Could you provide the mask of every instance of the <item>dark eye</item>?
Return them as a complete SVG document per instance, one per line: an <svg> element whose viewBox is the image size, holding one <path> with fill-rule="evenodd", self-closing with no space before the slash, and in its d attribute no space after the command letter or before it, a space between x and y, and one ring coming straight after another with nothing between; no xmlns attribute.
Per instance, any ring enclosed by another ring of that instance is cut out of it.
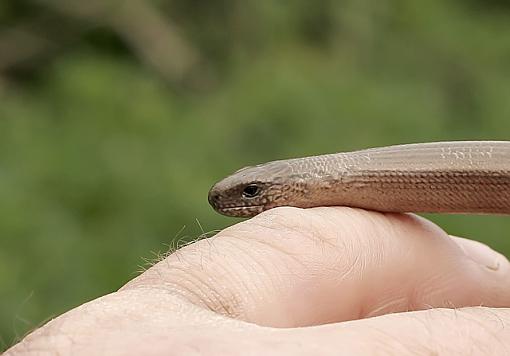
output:
<svg viewBox="0 0 510 356"><path fill-rule="evenodd" d="M258 195L260 191L260 189L257 185L253 184L250 184L245 187L242 194L244 198L252 198Z"/></svg>

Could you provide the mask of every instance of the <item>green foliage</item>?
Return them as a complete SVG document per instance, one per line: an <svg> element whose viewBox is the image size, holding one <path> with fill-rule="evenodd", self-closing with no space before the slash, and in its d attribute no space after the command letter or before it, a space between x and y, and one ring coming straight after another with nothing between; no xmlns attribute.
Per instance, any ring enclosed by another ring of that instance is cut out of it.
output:
<svg viewBox="0 0 510 356"><path fill-rule="evenodd" d="M17 78L17 71L9 72L0 83L0 336L5 346L40 323L76 305L116 289L135 275L144 258L153 260L180 239L192 240L202 232L221 228L237 221L216 215L207 205L207 190L217 180L239 167L269 160L398 143L462 139L507 139L510 126L510 24L504 4L448 1L411 2L401 1L288 2L252 1L213 1L210 5L195 1L183 0L161 5L161 14L178 22L185 34L205 58L199 88L170 84L153 70L143 66L129 50L118 52L118 39L111 40L111 31L88 33L56 57L30 66L29 77ZM451 233L476 238L510 256L509 218L498 217L431 216ZM9 15L9 6L0 5L0 13Z"/></svg>

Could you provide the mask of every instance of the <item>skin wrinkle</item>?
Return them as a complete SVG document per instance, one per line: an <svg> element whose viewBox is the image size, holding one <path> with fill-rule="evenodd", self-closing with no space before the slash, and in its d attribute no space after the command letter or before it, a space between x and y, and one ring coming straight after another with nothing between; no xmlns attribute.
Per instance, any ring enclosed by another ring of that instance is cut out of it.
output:
<svg viewBox="0 0 510 356"><path fill-rule="evenodd" d="M383 303L379 305L371 306L375 309L369 309L372 307L368 307L368 311L367 316L375 315L388 307L387 311L398 310L402 309L399 305L403 306L407 305L408 309L419 308L423 308L425 303L417 301L423 298L422 296L428 293L418 293L416 287L418 284L422 287L428 283L421 280L417 280L410 284L402 289L408 292L400 297L393 296L391 300ZM449 288L442 288L438 294L445 294L445 290ZM444 279L444 277L437 273L438 280ZM390 291L386 293L390 295L394 295L394 292ZM370 306L371 303L366 303L361 304ZM392 305L396 306L392 309L390 308L391 304ZM434 283L429 283L427 284L434 285Z"/></svg>
<svg viewBox="0 0 510 356"><path fill-rule="evenodd" d="M488 327L482 322L484 321L479 320L469 313L465 312L460 308L457 313L457 317L462 317L469 321L471 326L471 323L477 327L477 330L474 332L469 331L469 336L477 341L472 344L478 344L482 345L485 343L479 342L486 337L486 335L490 336L493 340L503 347L508 351L510 351L510 347L506 347L504 342L499 335L497 331L495 331L492 327ZM484 316L485 321L492 322L485 314ZM484 337L479 336L482 333ZM477 336L475 339L475 335Z"/></svg>
<svg viewBox="0 0 510 356"><path fill-rule="evenodd" d="M294 256L290 252L285 250L278 244L271 243L277 240L273 239L270 240L258 237L264 235L264 233L257 233L253 235L255 236L250 236L249 239L242 237L231 237L241 243L250 245L254 242L261 245L263 249L264 248L270 248L266 251L268 252L267 257L273 257L271 252L277 252L282 255L293 259L294 260ZM252 261L268 272L270 272L258 261L254 259ZM305 265L300 261L295 261L300 267ZM281 257L280 259L277 259L278 263L282 261ZM275 267L274 262L271 268ZM246 252L250 252L250 249L245 251Z"/></svg>
<svg viewBox="0 0 510 356"><path fill-rule="evenodd" d="M454 236L450 236L457 244L465 256L470 259L473 259L473 257L468 249L470 245L473 247L475 246L479 248L487 249L488 247L484 245L477 241L470 240L464 239L460 237ZM500 260L505 258L501 254L497 253L493 253L494 261L489 265L484 265L488 270L496 272L500 271L501 264Z"/></svg>
<svg viewBox="0 0 510 356"><path fill-rule="evenodd" d="M49 339L51 345L60 345L64 340L69 345L76 345L79 343L75 340L77 335L72 335L66 331L66 325L71 323L68 318L62 318L62 320L56 319L49 322L55 323L53 324L57 326L56 328L58 332L57 334L51 333L46 333L45 337Z"/></svg>
<svg viewBox="0 0 510 356"><path fill-rule="evenodd" d="M205 281L200 279L202 285L206 287L206 291L201 290L200 297L203 302L205 307L210 310L231 317L236 317L239 313L235 311L240 308L237 307L240 303L238 298L232 290L228 294L230 295L223 295L212 285L217 285L214 283L209 283Z"/></svg>
<svg viewBox="0 0 510 356"><path fill-rule="evenodd" d="M414 321L419 323L423 327L420 330L421 344L428 345L432 345L433 349L431 347L431 355L435 355L446 354L451 355L456 354L460 351L456 349L451 349L448 347L444 347L444 346L434 329L432 331L430 321L434 322L434 317L428 318L424 320L413 313L409 313L410 316ZM432 316L432 313L424 313L424 317ZM428 336L425 340L423 337L424 333ZM466 354L461 352L460 354Z"/></svg>
<svg viewBox="0 0 510 356"><path fill-rule="evenodd" d="M241 306L246 304L238 301L238 298L234 297L234 292L231 296L223 295L218 290L212 287L213 284L217 286L217 283L212 283L203 280L194 274L195 279L199 282L192 282L188 275L187 281L200 291L200 293L192 292L193 288L181 284L184 289L195 296L195 299L201 302L210 309L223 313L230 317L237 317L243 314L242 308ZM169 268L170 272L164 272L165 275L172 274L172 270L178 270L187 275L191 269L192 270L193 263L187 262L190 264L190 268L180 267L167 262L167 268ZM235 247L236 245L230 243L229 240L226 236L222 236L221 243L228 243L231 247ZM206 300L204 296L208 295L207 290L209 290L216 298ZM259 240L258 242L275 249L275 247L263 240ZM247 291L251 289L246 286L238 289L241 291ZM237 285L244 280L239 277L238 282L234 282L233 285ZM257 260L251 259L260 266L263 267ZM225 300L230 300L230 303L225 303ZM201 288L205 285L208 288ZM216 264L217 267L222 265ZM234 262L238 260L230 260ZM247 264L242 264L240 265L244 266ZM245 261L245 259L240 260Z"/></svg>
<svg viewBox="0 0 510 356"><path fill-rule="evenodd" d="M204 297L206 294L200 286L204 283L198 283L202 281L193 281L188 273L190 270L184 267L173 266L169 271L158 271L165 283L166 286L171 285L174 289L174 290L180 293L184 296L189 298L190 296L194 298L194 303L201 306L207 306L208 304L207 298ZM182 272L186 277L180 280L190 283L179 283L170 279L168 281L168 277L174 278L180 274L175 272ZM194 287L196 288L190 288L190 285Z"/></svg>
<svg viewBox="0 0 510 356"><path fill-rule="evenodd" d="M195 274L195 278L201 282L199 283L207 288L200 288L201 296L197 296L198 300L202 300L205 304L207 306L213 310L222 311L227 315L234 317L238 315L233 311L237 309L235 306L240 304L237 297L232 292L230 296L221 294L213 285L221 285L221 283L210 283L210 281L206 281ZM217 257L219 250L212 252L216 247L218 241L206 241L200 243L207 243L209 248L208 247L209 254L208 259L213 262L218 260ZM167 268L170 270L164 274L172 275L172 270L179 269L187 275L191 269L192 272L196 263L189 261L189 268L183 269L174 264L167 263ZM199 262L201 272L205 271L203 259L203 250L198 252L200 263ZM215 298L206 300L205 296L207 295L206 290L211 291ZM230 280L234 277L231 273L223 274L223 276L230 275ZM216 268L221 267L221 264L213 263ZM224 300L230 300L230 303L225 303ZM216 276L220 271L216 271Z"/></svg>
<svg viewBox="0 0 510 356"><path fill-rule="evenodd" d="M262 229L257 231L254 235L252 232L249 236L250 243L255 242L264 246L269 247L273 250L278 252L281 254L290 258L298 265L302 267L306 267L305 262L299 259L299 256L288 251L284 249L285 243L282 243L281 239L276 238L268 239L260 236L270 236L273 234L274 230L268 227L261 226ZM241 237L236 239L242 240L246 240L246 236Z"/></svg>
<svg viewBox="0 0 510 356"><path fill-rule="evenodd" d="M420 301L421 298L422 300L422 293L420 293L419 289L417 284L411 284L411 285L408 292L406 296L407 298L406 302L407 306L407 311L412 310L416 310L420 309L419 306L423 306L424 309L429 309L432 307Z"/></svg>
<svg viewBox="0 0 510 356"><path fill-rule="evenodd" d="M499 341L499 343L505 350L505 354L510 354L510 346L506 345L504 341L499 335L497 332L496 328L492 328L489 330L493 330L493 335L495 339ZM500 332L504 330L505 328L505 323L499 315L488 308L487 310L489 314L493 316L499 323L500 328L499 330Z"/></svg>
<svg viewBox="0 0 510 356"><path fill-rule="evenodd" d="M269 278L272 274L270 268L274 270L275 264L266 258L264 260L265 262L269 262L271 266L264 266L264 264L256 258L250 254L250 249L245 249L241 246L238 246L232 243L232 247L237 248L238 251L244 255L244 258L232 261L238 262L240 268L244 269L246 273L250 273L249 268L250 264L245 261L250 261L258 267L261 271L263 271L262 275ZM242 273L238 273L240 283L238 285L240 290L250 291L253 287L256 288L256 293L252 293L253 297L257 292L260 297L265 296L267 297L263 290L263 286L258 283L251 283L248 287L244 282L242 277L241 279ZM273 284L272 286L266 285L265 287L269 290L273 289L270 287L276 288L276 285L272 279L268 278L269 283ZM257 273L253 274L257 277L257 281L264 281L261 278L261 273ZM246 241L242 239L238 239L240 243L246 244ZM226 240L227 243L231 241Z"/></svg>
<svg viewBox="0 0 510 356"><path fill-rule="evenodd" d="M372 219L372 223L376 226L380 228L381 223L380 222L379 220L381 220L380 217L385 217L386 219L383 219L383 221L387 219L388 218L386 216L381 214L377 214L375 218ZM352 270L355 265L351 264L349 270ZM376 259L379 260L381 260L382 262L383 257L380 257ZM344 275L340 278L345 278L345 273ZM392 216L392 217L396 215L394 214L390 215ZM378 240L378 236L374 237ZM413 220L414 222L414 218L409 220ZM350 209L352 210L350 211L356 211L354 210ZM308 233L307 236L310 236ZM380 234L376 234L374 235L379 235ZM389 224L387 225L391 225L393 224ZM408 218L407 218L408 220L410 219Z"/></svg>
<svg viewBox="0 0 510 356"><path fill-rule="evenodd" d="M452 245L453 248L438 249L440 250L432 252L436 254L439 253L453 256L451 257L457 259L458 255L458 245L449 238L444 238L448 235L435 225L430 223L422 224L424 220L418 217L418 219L410 219L414 224L418 223L420 228L424 228L426 233L427 230L432 230L433 236L437 236L441 238L441 243L447 243L450 241L449 245ZM432 273L431 276L440 279L444 278L444 274L436 274ZM455 275L454 270L448 270L450 275ZM427 284L432 285L437 282L431 282ZM424 281L420 284L424 285L427 283ZM446 285L450 284L449 282L445 283ZM455 279L455 276L451 277ZM448 257L445 259L449 259ZM405 217L408 218L409 216ZM439 292L442 293L443 291Z"/></svg>
<svg viewBox="0 0 510 356"><path fill-rule="evenodd" d="M374 226L370 231L374 231L368 239L360 239L367 248L363 248L365 254L371 258L369 263L360 264L358 267L358 274L363 275L367 265L370 266L371 270L377 270L378 266L383 267L383 263L387 260L384 256L389 254L384 252L389 248L385 247L376 248L378 245L382 244L387 246L392 244L388 244L380 237L385 235L384 230L386 229L380 225L382 220L384 222L383 226L388 226L393 231L387 236L397 235L401 234L400 231L396 231L393 226L394 225L392 219L393 215L387 216L385 214L375 213L374 215L368 214L370 217L369 222ZM404 299L393 296L390 301L386 302L379 306L373 304L372 297L365 298L360 303L359 317L362 318L368 317L373 315L379 311L392 305L406 305L399 302ZM370 296L370 293L361 293L364 295ZM394 295L386 291L385 294ZM395 308L392 310L400 310L401 308ZM362 249L356 249L359 251Z"/></svg>
<svg viewBox="0 0 510 356"><path fill-rule="evenodd" d="M191 328L202 327L209 325L217 326L221 324L232 325L238 328L245 325L249 325L238 320L229 318L221 314L211 310L202 305L197 305L185 299L183 299L181 295L168 293L169 292L163 288L152 287L131 289L131 291L135 291L137 299L146 298L147 294L152 300L156 298L161 300L159 292L163 292L165 296L170 296L177 299L177 304L175 300L170 304L164 299L160 307L154 309L167 311L162 317L167 319L167 315L178 316L179 320L174 323L173 330L180 330L182 323L187 322ZM155 316L150 313L144 315L145 320L155 321ZM155 308L153 301L151 307Z"/></svg>
<svg viewBox="0 0 510 356"><path fill-rule="evenodd" d="M312 242L319 246L323 249L327 247L328 248L338 250L342 250L342 246L339 246L339 241L342 241L341 236L333 235L329 237L325 234L321 233L326 227L326 223L329 231L333 231L338 230L338 226L332 222L321 218L319 222L318 219L311 220L310 226L311 224L310 235Z"/></svg>
<svg viewBox="0 0 510 356"><path fill-rule="evenodd" d="M72 326L76 322L67 315L62 316L49 322L52 327L51 332L46 328L38 329L35 333L28 336L23 342L26 348L32 349L35 343L29 342L30 340L39 336L39 340L43 339L47 345L47 348L41 348L41 350L53 350L52 346L54 345L56 350L62 346L62 342L65 340L67 345L71 345L75 346L80 344L75 339L82 337L86 330L92 335L97 330L82 328L81 335L72 335L66 330L73 330ZM87 315L88 305L86 304L79 307L84 314ZM103 322L100 326L104 327ZM30 347L27 347L27 342ZM96 301L100 303L100 300Z"/></svg>
<svg viewBox="0 0 510 356"><path fill-rule="evenodd" d="M244 238L238 238L234 236L229 236L237 243L241 243L244 245L249 245L253 242L259 243L263 247L268 247L272 250L268 251L269 252L275 251L279 252L284 255L288 255L287 253L275 246L271 244L268 240L252 238L248 241ZM271 275L268 270L260 261L253 257L249 254L254 248L245 249L241 246L237 246L234 242L227 239L224 241L231 244L231 246L237 248L244 253L247 258L251 259L253 263L257 265L268 275ZM274 268L273 264L270 268Z"/></svg>
<svg viewBox="0 0 510 356"><path fill-rule="evenodd" d="M320 268L326 272L334 272L339 275L337 279L341 280L352 271L354 266L359 260L359 255L352 252L356 250L355 246L351 242L355 239L347 239L342 237L344 228L339 229L337 224L331 221L325 220L319 209L315 209L314 213L319 212L319 217L312 220L310 234L306 235L312 243L320 248L322 258L318 259L318 261L334 260L335 261L346 261L353 260L353 262L347 265L343 264L335 264L331 267L326 263L321 263ZM329 238L321 231L325 230L332 231L336 231L337 236ZM335 255L332 257L328 257L328 252ZM317 227L322 224L322 228Z"/></svg>
<svg viewBox="0 0 510 356"><path fill-rule="evenodd" d="M478 314L484 315L478 311L471 308L466 308L457 310L443 309L437 309L420 312L414 312L404 315L410 315L413 319L417 319L421 321L422 316L426 316L427 320L422 322L427 326L426 331L432 332L429 325L434 323L439 316L443 317L439 314L444 314L444 321L449 323L459 318L458 316L459 312L468 313L468 315L472 315L478 317ZM479 331L469 327L469 324L457 323L464 327L458 328L452 328L448 326L444 327L450 332L457 331L458 339L464 340L468 337L472 337L472 335L480 335ZM495 330L491 325L487 325L481 321L477 326L485 330ZM458 348L449 351L459 352ZM467 345L470 343L464 341L462 345ZM482 341L480 337L477 341L478 342ZM458 315L454 318L451 318L453 313L453 316ZM388 315L389 317L393 317L393 315ZM486 353L490 355L494 353ZM441 342L436 344L441 345ZM431 334L437 336L437 334ZM464 319L467 320L471 319Z"/></svg>
<svg viewBox="0 0 510 356"><path fill-rule="evenodd" d="M380 222L378 218L376 220L372 214L365 215L363 211L359 211L362 214L356 214L358 210L349 208L348 212L350 217L349 221L349 225L345 227L345 231L351 231L351 235L356 236L342 240L348 241L352 243L348 251L350 252L357 251L366 255L372 266L377 261L381 259L375 258L378 250L381 250L380 246L383 242L379 236L384 236L379 233L379 226L375 222ZM367 224L374 227L366 229L363 224ZM367 221L361 225L359 224L360 220ZM358 270L358 273L362 273L365 268ZM368 264L362 260L364 262L362 266L366 266ZM366 231L371 231L371 233L367 235ZM358 226L363 226L362 230ZM380 213L375 212L376 215ZM353 253L347 255L349 256Z"/></svg>
<svg viewBox="0 0 510 356"><path fill-rule="evenodd" d="M433 273L429 275L431 277L422 280L415 285L419 285L422 290L421 293L415 293L415 301L410 304L411 307L420 309L424 307L426 308L431 305L424 302L425 299L432 300L434 301L434 305L454 308L458 306L449 299L444 299L440 302L434 297L448 295L448 290L454 290L455 286L461 284L463 285L468 283L463 283L459 281L457 275L452 268L445 273ZM429 288L425 287L427 286L432 286Z"/></svg>
<svg viewBox="0 0 510 356"><path fill-rule="evenodd" d="M386 355L396 355L404 353L427 354L433 351L430 347L423 345L412 345L396 335L387 332L386 328L382 328L375 325L371 325L369 329L369 333L375 334L375 341L379 344L378 351L378 355L380 351L381 352Z"/></svg>
<svg viewBox="0 0 510 356"><path fill-rule="evenodd" d="M381 214L377 212L368 212L368 214L364 211L359 209L347 207L329 207L327 208L312 208L314 215L319 215L321 219L320 221L319 228L314 231L318 231L318 238L326 242L332 239L327 239L323 231L333 231L338 230L339 225L331 220L331 216L328 212L329 209L334 209L340 211L350 219L344 218L340 219L342 223L348 222L349 226L340 226L341 228L340 232L347 231L354 231L360 237L365 235L359 233L356 228L361 219L365 225L367 217L372 218L374 214ZM338 242L353 241L361 241L363 238L353 239L344 239L341 234L331 245L335 248L338 248ZM364 232L371 229L366 229L366 226L363 226ZM314 219L316 222L318 219Z"/></svg>
<svg viewBox="0 0 510 356"><path fill-rule="evenodd" d="M421 328L420 329L421 335L422 337L425 333L428 337L423 341L429 345L437 345L439 344L436 336L430 326L430 321L432 320L428 317L432 314L431 313L427 313L428 311L429 310L425 310L423 314L424 318L419 317L413 313L407 313L406 315L414 321L420 324Z"/></svg>
<svg viewBox="0 0 510 356"><path fill-rule="evenodd" d="M424 305L418 301L420 293L418 287L418 283L407 283L405 288L402 290L407 291L403 296L399 297L393 297L393 300L390 300L371 310L366 316L369 317L382 314L384 310L389 311L398 309L396 307L398 304L407 306L406 310L410 310L417 309L419 305ZM411 259L413 258L412 246L402 246L399 252L403 257L404 260ZM395 224L389 224L392 234L397 234ZM390 308L393 304L395 308Z"/></svg>
<svg viewBox="0 0 510 356"><path fill-rule="evenodd" d="M268 235L273 235L274 230L279 230L282 228L292 234L296 233L300 236L309 238L310 241L315 242L319 242L321 246L325 243L336 250L340 249L339 256L347 255L344 248L346 239L338 238L334 242L342 241L342 247L337 243L332 242L333 239L328 239L324 237L323 231L328 229L323 228L318 230L316 227L310 228L310 224L303 225L303 228L307 228L305 232L300 225L298 229L295 224L291 223L300 221L294 221L294 217L289 224L289 219L285 219L283 225L274 227L262 225L263 228L269 230ZM284 244L280 245L281 241L278 239L273 239L269 240L265 239L258 239L255 235L256 240L262 240L263 243L281 251L288 256L294 255L289 251L281 249ZM311 217L307 215L307 220L315 221L313 214ZM332 224L332 228L329 230L337 230L337 225ZM304 266L300 259L297 259L298 263ZM289 209L294 210L298 208L285 208L285 210ZM270 242L272 241L278 242L278 244ZM272 210L277 211L282 208L277 209ZM254 236L250 236L251 240ZM273 211L266 213L269 214Z"/></svg>
<svg viewBox="0 0 510 356"><path fill-rule="evenodd" d="M384 216L386 219L388 215L392 218L397 217L397 221L404 219L409 222L410 222L420 230L425 230L425 233L428 229L437 233L438 231L442 235L447 235L443 232L433 224L423 224L423 220L421 218L417 218L411 215L409 216L400 216L396 214L377 214L377 216ZM373 219L373 224L380 227L381 226L380 222L377 222L377 219ZM394 223L391 219L388 219L391 222L386 225L393 227ZM397 235L402 234L401 229L399 233L393 229ZM411 301L410 300L410 304L418 304ZM426 303L421 303L419 304L423 305ZM377 233L374 235L378 235ZM445 291L440 291L443 292Z"/></svg>
<svg viewBox="0 0 510 356"><path fill-rule="evenodd" d="M200 243L207 244L208 248L207 250L208 252L208 261L212 261L214 256L215 257L219 256L223 257L227 256L227 255L223 249L219 248L217 248L218 242L218 237L222 237L217 234L216 235L206 238L202 239ZM203 251L198 251L201 257L201 263L203 260L203 256L205 255ZM205 271L204 267L203 269L204 265L202 262L201 266L203 271L204 269Z"/></svg>
<svg viewBox="0 0 510 356"><path fill-rule="evenodd" d="M247 297L241 297L240 293L242 289L238 287L243 283L239 276L238 269L231 269L233 260L229 259L225 265L218 263L217 255L211 258L210 269L204 271L205 275L209 275L205 283L218 286L218 288L213 288L215 292L215 297L209 307L217 311L223 311L224 314L229 317L239 317L242 313L240 309L245 304L241 301ZM216 277L218 274L224 276L228 276L227 280L223 278L219 282ZM232 287L228 290L224 290L223 285L229 285ZM219 304L219 308L215 306L215 302ZM214 273L206 273L210 271Z"/></svg>
<svg viewBox="0 0 510 356"><path fill-rule="evenodd" d="M473 261L467 258L462 259L463 264L458 266L459 269L470 270L470 273L467 274L468 278L472 280L467 283L463 286L464 290L468 290L468 295L476 295L476 287L473 285L476 280L486 279L486 274L481 265L477 264ZM488 293L487 289L484 289L484 300L487 300L491 305L493 301L490 293ZM452 272L452 274L452 280L454 277Z"/></svg>
<svg viewBox="0 0 510 356"><path fill-rule="evenodd" d="M268 241L280 241L278 240L270 240L262 239L264 240L258 239L255 240L260 243L261 242L266 245L271 245L269 246L273 249L277 248L280 249L280 247L278 244L276 245L273 243L268 243ZM290 251L281 251L286 255L293 255L288 252ZM256 236L259 235L264 235L259 232L260 233L255 234ZM264 229L267 229L265 226ZM254 230L257 231L257 229ZM270 235L272 234L271 232Z"/></svg>
<svg viewBox="0 0 510 356"><path fill-rule="evenodd" d="M264 214L259 215L250 221L250 223L255 223L256 225L274 230L286 232L290 232L294 234L305 235L310 232L310 228L309 221L317 217L317 214L310 215L306 209L291 207L280 207L271 210ZM307 224L302 224L304 220ZM290 219L291 223L288 223Z"/></svg>
<svg viewBox="0 0 510 356"><path fill-rule="evenodd" d="M310 237L310 240L312 241L321 242L321 247L326 240L328 245L331 245L330 239L321 238L322 234L318 232L314 231L316 229L309 229L307 234L303 234L301 229L300 235L305 235L305 237ZM274 243L271 243L271 241L279 241L276 239L271 240L263 239L254 239L250 235L250 241L254 240L270 246L275 249L279 250L288 256L293 256L289 251L283 251L280 246ZM359 254L353 256L353 262L346 267L347 271L343 271L346 268L342 268L342 271L338 279L341 280L347 275L354 269L356 264L359 260L360 256ZM339 251L338 256L342 256L343 258L337 260L346 261L345 256L353 255L353 253L347 252L343 248ZM338 241L345 242L346 239L338 239ZM337 250L339 245L332 244ZM333 270L338 271L337 267L333 267ZM304 263L300 262L301 266ZM287 220L284 221L288 224ZM353 247L352 250L356 250ZM266 228L266 226L263 227Z"/></svg>
<svg viewBox="0 0 510 356"><path fill-rule="evenodd" d="M320 246L326 245L332 248L339 249L338 242L343 240L340 236L328 238L326 234L322 232L326 230L329 231L334 231L338 230L338 225L334 223L331 219L327 217L322 209L315 209L314 213L315 213L310 222L309 227L310 237L312 237L312 241L320 242L322 245Z"/></svg>
<svg viewBox="0 0 510 356"><path fill-rule="evenodd" d="M235 299L235 303L230 305L227 316L232 317L242 318L245 313L246 300L254 299L255 293L251 292L254 286L261 292L260 288L257 288L258 283L253 283L247 286L245 280L241 276L248 271L248 264L244 263L246 259L229 259L227 265L223 267L219 264L215 266L226 270L234 266L234 264L240 268L231 268L236 273L231 273L230 276L231 285L233 289L229 293L232 295L240 294ZM243 253L247 257L249 257L240 246L235 246L234 244L230 244L230 248L234 248L238 251L231 254L237 257L239 253ZM223 243L230 243L226 238ZM252 257L251 261L255 261ZM256 263L261 267L260 263ZM245 295L242 298L241 295Z"/></svg>
<svg viewBox="0 0 510 356"><path fill-rule="evenodd" d="M490 355L494 351L494 346L490 346L495 343L501 347L504 347L508 351L501 339L495 332L491 332L489 327L474 318L469 318L470 326L474 326L470 331L466 333L468 339L472 340L472 344L474 349L480 353ZM489 341L486 340L489 339Z"/></svg>
<svg viewBox="0 0 510 356"><path fill-rule="evenodd" d="M440 228L436 225L414 214L406 214L384 213L375 212L375 214L368 214L372 227L370 231L378 232L375 238L375 242L385 243L385 248L379 249L385 251L391 251L397 248L393 236L401 236L406 235L410 232L414 232L417 236L412 237L420 241L424 238L429 240L434 239L444 244L444 237L448 235ZM402 250L403 247L408 247L407 252L413 247L409 244L404 245L400 244L397 251L399 255L403 255ZM380 236L387 236L392 237L389 239L381 239Z"/></svg>
<svg viewBox="0 0 510 356"><path fill-rule="evenodd" d="M435 300L434 296L437 295L444 295L446 291L451 289L449 282L449 278L445 278L448 276L437 274L438 273L433 273L428 276L424 275L425 278L414 284L415 286L419 286L420 292L418 293L414 293L415 300L409 301L409 307L414 308L420 309L428 305L424 300ZM430 288L427 286L433 286ZM433 303L437 303L437 300Z"/></svg>
<svg viewBox="0 0 510 356"><path fill-rule="evenodd" d="M369 254L371 261L372 268L382 267L386 261L386 257L389 253L386 251L391 251L392 247L391 243L389 244L390 248L388 248L388 239L382 239L381 236L385 236L385 230L381 226L381 220L385 227L392 224L386 219L381 219L382 216L378 212L374 215L368 215L368 220L372 227L370 230L373 233L365 235L368 236L364 242L369 250ZM358 234L361 236L363 234Z"/></svg>
<svg viewBox="0 0 510 356"><path fill-rule="evenodd" d="M199 276L202 274L196 273L195 269L196 265L192 258L188 258L187 266L180 266L180 264L172 263L171 258L165 262L166 271L160 268L156 268L157 273L162 280L167 280L167 285L171 285L173 289L188 297L192 296L195 304L203 306L211 310L219 312L230 317L237 317L239 313L239 305L244 304L239 302L237 297L232 293L226 295L213 287L216 285L221 285L221 283L212 283ZM221 267L221 264L215 263L216 268ZM180 274L184 274L185 278L178 278ZM217 276L219 271L217 269L213 275ZM204 272L203 266L199 269ZM230 276L232 278L231 272L227 274ZM211 254L210 259L214 261ZM203 260L201 260L200 264L203 264ZM175 279L169 281L168 278ZM217 251L213 252L216 256ZM179 273L174 272L179 271Z"/></svg>
<svg viewBox="0 0 510 356"><path fill-rule="evenodd" d="M391 312L389 311L400 309L396 307L398 306L405 305L409 305L408 298L405 297L393 298L375 308L370 308L365 312L365 304L361 303L361 307L358 319L368 318L385 314L385 312Z"/></svg>
<svg viewBox="0 0 510 356"><path fill-rule="evenodd" d="M385 250L383 249L374 249L373 244L369 244L362 238L357 239L351 239L348 241L354 240L362 243L368 247L366 248L351 248L350 251L358 251L358 254L355 255L349 265L349 268L341 274L340 278L344 280L348 278L347 276L353 272L357 272L357 275L362 275L367 263L360 259L361 250L364 250L365 253L372 258L370 264L373 270L374 261L382 261L385 259L382 255L378 257L377 250ZM375 213L375 216L367 215L371 216L371 223L376 227L380 229L381 223L381 219L384 215ZM360 304L359 317L363 318L373 313L365 311L365 307L370 305L369 303L365 303L361 300ZM379 233L376 231L373 238L371 240L381 243L380 235L385 235ZM375 251L376 253L367 253L367 250ZM357 212L353 209L349 209L350 213ZM388 220L386 216L382 221ZM355 221L352 226L356 226ZM358 216L354 218L359 218L359 213ZM352 253L347 254L352 256ZM361 215L364 215L363 211ZM377 263L379 266L381 263ZM374 228L373 230L378 230ZM370 310L370 306L368 310Z"/></svg>
<svg viewBox="0 0 510 356"><path fill-rule="evenodd" d="M169 270L164 272L166 281L166 285L171 285L174 291L180 292L184 296L192 296L194 300L193 303L199 306L205 307L206 309L219 312L223 311L225 315L233 314L231 309L233 305L237 305L236 298L232 296L222 295L213 287L213 283L209 283L202 278L195 272L189 273L193 271L192 265L187 268L173 265ZM175 272L178 271L184 274L186 278L178 278L179 274ZM231 304L225 304L224 300L229 300ZM180 281L185 281L188 283L183 283ZM170 276L171 280L167 280Z"/></svg>
<svg viewBox="0 0 510 356"><path fill-rule="evenodd" d="M471 344L481 344L486 335L485 332L492 329L491 325L487 325L486 321L477 319L479 316L477 312L473 313L472 307L463 309L459 309L453 310L454 319L462 318L470 322L466 323L460 323L463 327L456 329L448 329L456 331L459 339L464 340L464 345L470 345L469 341L465 342L466 338L472 339L475 341ZM437 319L437 313L444 312L449 317L445 320L450 323L450 317L452 314L452 310L448 309L438 309L421 312L414 312L410 314L413 319L421 319L417 317L422 315L425 312L424 316L430 315L431 317L430 321L433 322ZM424 322L425 328L429 333L431 332L430 325ZM455 354L460 350L454 349L448 352L449 355L453 351ZM483 342L488 345L491 345L491 342ZM494 354L489 352L483 354ZM464 314L469 316L465 318ZM475 321L474 325L470 324ZM472 327L476 325L476 329ZM479 337L482 333L483 337ZM444 352L445 350L438 350ZM431 334L437 336L437 334ZM436 343L440 345L442 343Z"/></svg>
<svg viewBox="0 0 510 356"><path fill-rule="evenodd" d="M305 225L301 224L301 219L296 218L288 209L299 209L297 208L293 208L283 207L285 208L275 209L271 213L260 215L253 219L251 223L259 227L263 230L270 231L274 234L276 232L280 235L286 236L287 235L297 235L295 234L306 236L310 233L309 225ZM303 218L302 214L300 214L299 218ZM290 219L292 223L288 223Z"/></svg>
<svg viewBox="0 0 510 356"><path fill-rule="evenodd" d="M273 255L274 251L278 252L284 256L291 258L294 263L297 262L302 267L306 268L306 265L302 262L295 256L288 251L284 251L282 247L277 244L269 243L273 240L270 240L255 238L249 240L250 245L254 241L259 244L265 247L269 247L269 255ZM282 282L283 284L288 283L284 280L279 281L272 279L271 281L273 286L266 285L267 291L277 290L281 290ZM268 276L281 276L281 273L275 273L275 268L276 264L274 264L272 273L266 272ZM277 265L286 266L282 262L286 259L280 258L275 259L279 262L281 262ZM248 322L254 319L247 314L244 316ZM293 280L300 274L295 272L291 276ZM259 295L267 295L267 293L262 292L262 287L260 287ZM265 270L265 268L261 265L259 261L255 261L255 259L251 259L259 265ZM260 309L263 305L255 305L256 309ZM273 293L273 298L277 298L278 293ZM244 239L240 239L244 243L249 242ZM287 272L291 270L291 268L287 268ZM245 262L245 259L241 259L241 261ZM248 291L248 288L243 289ZM250 254L245 254L248 256ZM274 256L271 257L274 259Z"/></svg>

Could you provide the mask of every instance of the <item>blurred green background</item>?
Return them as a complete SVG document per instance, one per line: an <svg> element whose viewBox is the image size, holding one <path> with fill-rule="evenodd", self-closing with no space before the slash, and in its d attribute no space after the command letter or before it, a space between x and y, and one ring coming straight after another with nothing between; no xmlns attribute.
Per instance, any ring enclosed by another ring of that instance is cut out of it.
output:
<svg viewBox="0 0 510 356"><path fill-rule="evenodd" d="M242 166L279 158L332 152L399 143L463 139L509 139L510 119L510 4L505 1L464 0L394 1L377 0L313 1L220 0L210 1L2 0L0 8L0 351L38 325L74 306L114 290L133 277L145 265L178 243L239 221L218 215L207 205L207 191L215 181ZM510 256L509 217L430 216L451 233L475 238Z"/></svg>

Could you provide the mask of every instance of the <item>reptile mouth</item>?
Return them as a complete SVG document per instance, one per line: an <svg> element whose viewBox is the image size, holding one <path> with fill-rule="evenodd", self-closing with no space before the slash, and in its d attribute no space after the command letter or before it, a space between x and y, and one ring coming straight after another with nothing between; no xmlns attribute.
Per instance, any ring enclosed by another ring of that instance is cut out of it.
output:
<svg viewBox="0 0 510 356"><path fill-rule="evenodd" d="M251 217L256 215L260 213L264 210L262 205L253 205L249 206L240 206L226 207L218 209L216 210L219 212L224 215L230 216L241 217Z"/></svg>

